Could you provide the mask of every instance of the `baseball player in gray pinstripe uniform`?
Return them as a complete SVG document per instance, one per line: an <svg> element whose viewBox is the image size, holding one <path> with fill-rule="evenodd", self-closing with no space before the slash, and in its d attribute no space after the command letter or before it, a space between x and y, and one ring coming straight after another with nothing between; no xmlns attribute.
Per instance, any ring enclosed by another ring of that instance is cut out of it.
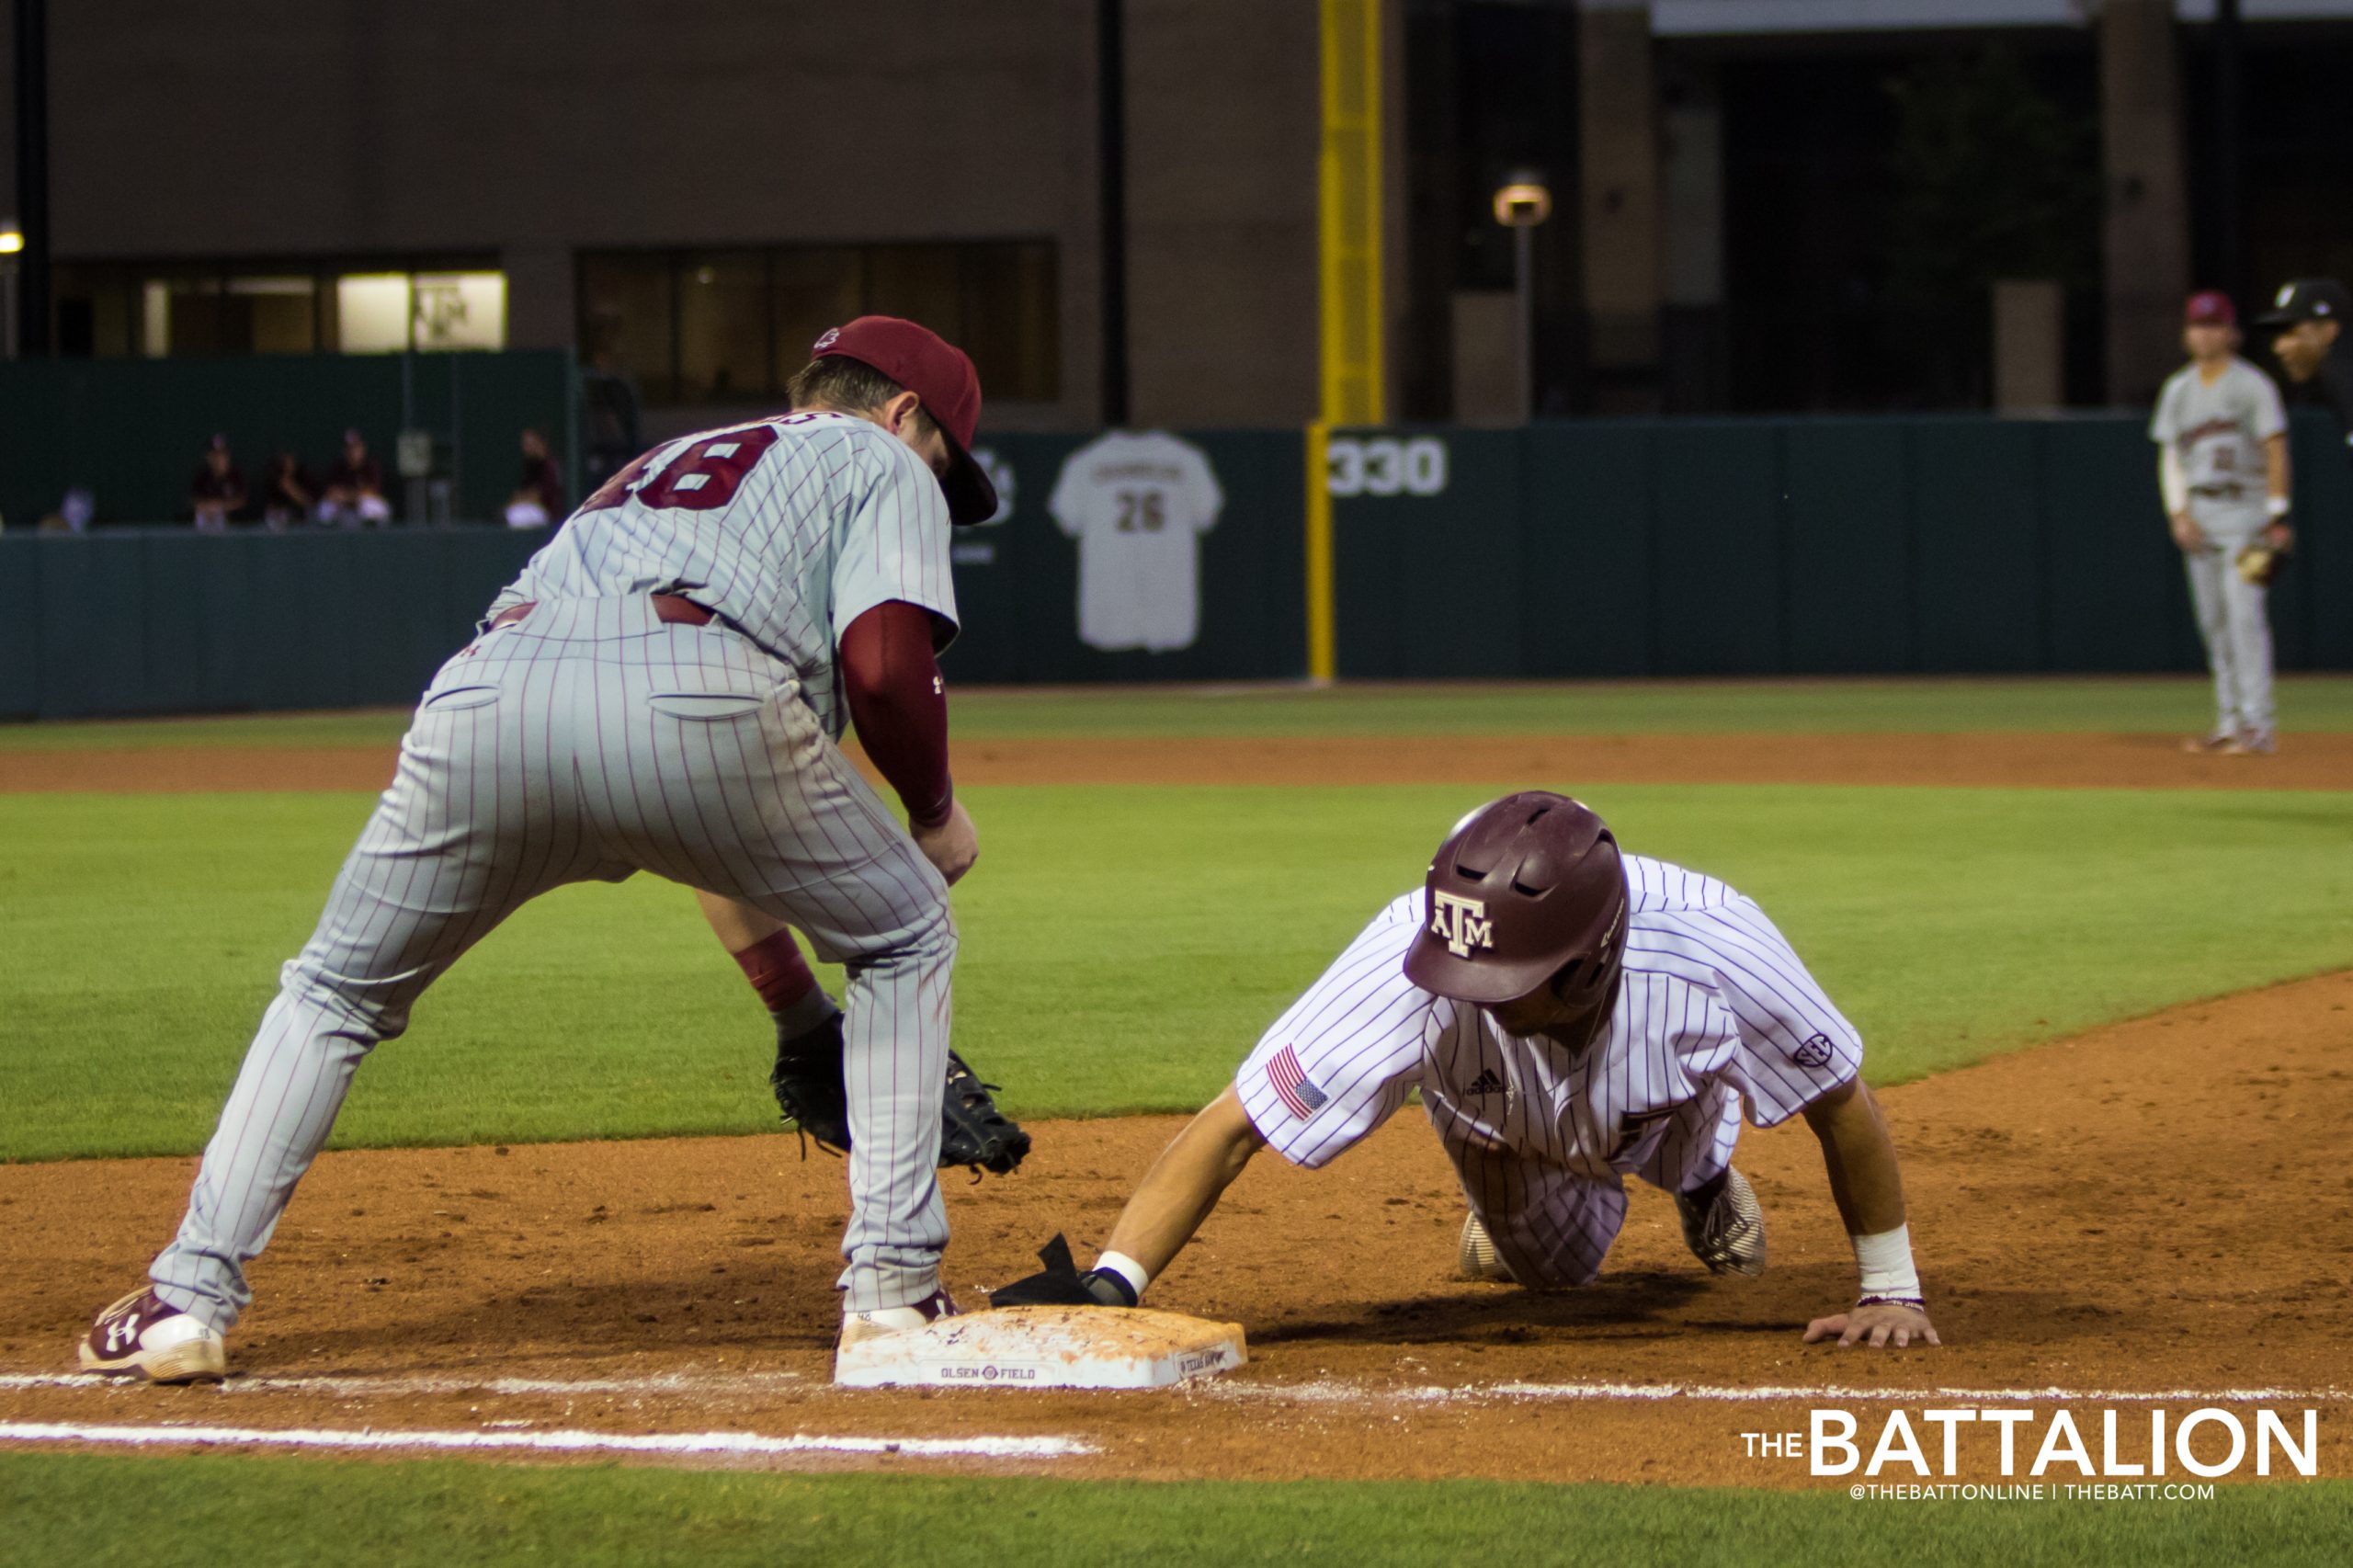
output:
<svg viewBox="0 0 2353 1568"><path fill-rule="evenodd" d="M313 937L287 966L210 1142L176 1239L152 1264L149 1284L103 1312L79 1348L85 1368L170 1381L222 1375L225 1332L251 1301L245 1273L325 1139L361 1058L404 1030L415 998L508 915L554 886L650 871L697 889L730 949L800 928L822 956L848 967L843 1034L852 1213L844 1244L845 1340L914 1327L954 1308L938 1280L948 1228L936 1178L957 937L947 889L976 858L976 837L947 773L945 699L934 655L957 628L948 528L989 517L995 495L970 452L982 397L970 359L915 323L867 316L824 335L792 388L797 412L677 440L647 453L592 495L493 605L477 640L445 664L422 698L392 783L341 870ZM906 810L904 826L836 746L848 718Z"/></svg>
<svg viewBox="0 0 2353 1568"><path fill-rule="evenodd" d="M1881 1345L1936 1344L1912 1256L1898 1159L1874 1101L1859 1076L1862 1043L1757 905L1716 880L1656 860L1623 855L1600 818L1565 796L1534 790L1500 799L1465 819L1438 851L1424 889L1394 899L1263 1037L1227 1088L1158 1158L1120 1217L1096 1267L1082 1275L1053 1247L1045 1271L992 1294L992 1305L1052 1301L1131 1306L1176 1256L1257 1149L1269 1145L1302 1167L1321 1167L1371 1133L1418 1092L1470 1201L1458 1260L1465 1277L1539 1287L1581 1286L1596 1278L1626 1215L1623 1177L1631 1174L1674 1195L1688 1247L1714 1274L1757 1275L1767 1263L1764 1216L1749 1185L1731 1163L1743 1115L1765 1127L1802 1113L1822 1144L1832 1193L1856 1251L1862 1282L1855 1306L1812 1322L1804 1338Z"/></svg>
<svg viewBox="0 0 2353 1568"><path fill-rule="evenodd" d="M2268 587L2276 557L2292 548L2288 422L2279 391L2268 376L2234 353L2239 341L2234 304L2223 292L2203 290L2187 301L2184 337L2192 360L2165 381L2148 431L2159 447L2159 481L2173 539L2184 555L2192 602L2214 683L2218 721L2208 734L2184 743L2190 752L2260 756L2276 750L2272 642L2268 618Z"/></svg>

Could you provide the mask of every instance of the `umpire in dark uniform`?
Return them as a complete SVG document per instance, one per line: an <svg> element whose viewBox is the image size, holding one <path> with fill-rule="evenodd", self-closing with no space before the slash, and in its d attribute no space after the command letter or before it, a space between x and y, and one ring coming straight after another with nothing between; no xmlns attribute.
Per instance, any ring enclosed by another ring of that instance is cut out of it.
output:
<svg viewBox="0 0 2353 1568"><path fill-rule="evenodd" d="M2345 319L2353 312L2353 300L2343 284L2328 278L2292 280L2279 290L2270 311L2257 318L2257 325L2277 329L2273 341L2274 352L2291 383L2290 401L2330 409L2348 443L2353 445L2353 357L2339 351L2338 341Z"/></svg>

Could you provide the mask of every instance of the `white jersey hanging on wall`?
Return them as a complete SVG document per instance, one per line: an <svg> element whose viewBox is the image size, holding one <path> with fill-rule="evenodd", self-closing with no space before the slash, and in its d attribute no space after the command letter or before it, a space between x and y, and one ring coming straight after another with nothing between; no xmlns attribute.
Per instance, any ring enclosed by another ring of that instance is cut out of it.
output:
<svg viewBox="0 0 2353 1568"><path fill-rule="evenodd" d="M1078 628L1081 641L1100 651L1170 652L1192 646L1199 625L1199 537L1213 528L1224 498L1207 457L1199 448L1165 432L1110 432L1077 450L1065 461L1049 505L1061 530L1077 541L1079 555Z"/></svg>

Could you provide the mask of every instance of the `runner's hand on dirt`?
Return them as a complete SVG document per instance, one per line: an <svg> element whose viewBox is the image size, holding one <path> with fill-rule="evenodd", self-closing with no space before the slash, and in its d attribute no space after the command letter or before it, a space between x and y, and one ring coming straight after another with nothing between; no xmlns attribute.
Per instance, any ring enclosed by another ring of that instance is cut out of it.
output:
<svg viewBox="0 0 2353 1568"><path fill-rule="evenodd" d="M974 825L961 801L951 801L948 816L936 826L910 828L917 847L951 886L969 870L977 858L977 839Z"/></svg>
<svg viewBox="0 0 2353 1568"><path fill-rule="evenodd" d="M1872 1347L1907 1348L1916 1340L1925 1346L1940 1346L1940 1339L1924 1309L1888 1301L1857 1305L1848 1311L1812 1321L1803 1334L1804 1342L1811 1344L1835 1337L1839 1347L1849 1347L1866 1342Z"/></svg>

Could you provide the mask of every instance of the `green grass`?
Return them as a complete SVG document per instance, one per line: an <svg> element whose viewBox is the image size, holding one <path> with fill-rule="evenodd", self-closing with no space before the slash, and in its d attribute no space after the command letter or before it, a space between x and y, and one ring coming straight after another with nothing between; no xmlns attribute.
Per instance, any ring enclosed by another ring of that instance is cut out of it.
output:
<svg viewBox="0 0 2353 1568"><path fill-rule="evenodd" d="M1300 1564L1508 1563L1840 1568L1894 1561L1917 1568L1954 1564L2302 1564L2341 1560L2353 1540L2353 1483L2219 1486L2209 1501L1853 1503L1840 1488L1807 1493L1470 1483L1085 1483L852 1475L820 1477L605 1467L541 1468L426 1461L361 1463L239 1456L186 1458L18 1454L0 1457L0 1504L15 1560L29 1563L136 1562L151 1568L235 1562L245 1568L347 1561L361 1540L368 1562L449 1568L530 1560L588 1568L609 1564Z"/></svg>
<svg viewBox="0 0 2353 1568"><path fill-rule="evenodd" d="M2353 798L2314 792L2063 791L1608 786L1585 791L1634 847L1720 874L1759 899L1866 1036L1874 1081L1904 1079L2126 1015L2353 963ZM1432 844L1483 792L1476 788L1361 786L1336 789L1033 787L972 790L985 859L959 894L958 1040L1022 1116L1189 1109L1211 1096L1254 1039L1384 900L1416 881ZM307 936L334 870L370 805L362 794L0 797L0 1156L25 1159L199 1149L283 960ZM766 1021L681 889L645 878L565 890L526 908L420 1004L412 1035L382 1049L361 1075L336 1137L341 1145L425 1144L753 1131L768 1125Z"/></svg>
<svg viewBox="0 0 2353 1568"><path fill-rule="evenodd" d="M2211 687L2202 677L1699 682L1667 681L1560 684L1349 686L1323 690L1279 685L1168 688L1145 695L1132 688L963 690L953 697L951 722L959 738L1313 735L1385 733L1476 734L1766 732L1807 733L1930 733L2051 732L2195 733L2211 723ZM404 710L0 726L0 752L199 745L276 746L390 745L408 722ZM2353 676L2303 676L2281 682L2282 728L2290 733L2353 733Z"/></svg>

